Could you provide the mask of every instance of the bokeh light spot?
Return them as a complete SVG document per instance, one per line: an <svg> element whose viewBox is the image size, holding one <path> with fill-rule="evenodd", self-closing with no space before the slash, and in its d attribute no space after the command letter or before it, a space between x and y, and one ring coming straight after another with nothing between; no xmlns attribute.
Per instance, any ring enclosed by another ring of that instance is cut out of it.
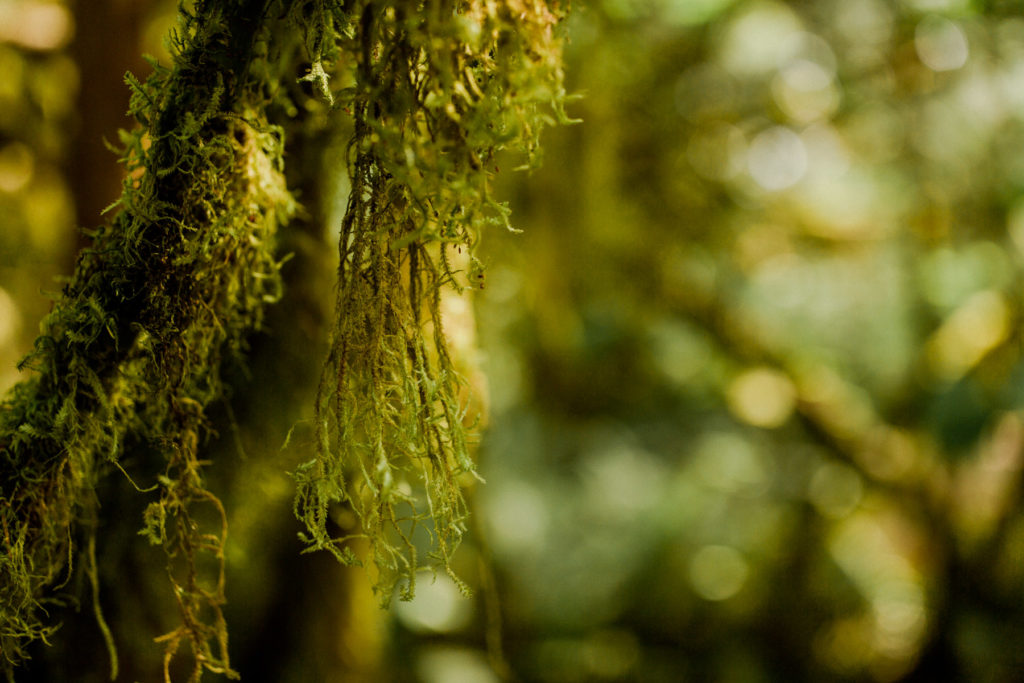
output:
<svg viewBox="0 0 1024 683"><path fill-rule="evenodd" d="M717 432L704 437L701 441L694 456L694 466L696 474L707 486L726 493L738 493L754 495L763 491L768 481L769 465L765 462L765 458L745 437L733 432Z"/></svg>
<svg viewBox="0 0 1024 683"><path fill-rule="evenodd" d="M728 27L721 44L721 62L726 69L737 75L748 76L766 74L778 68L792 57L800 48L802 26L798 17L787 7L779 2L749 2L746 9L736 17Z"/></svg>
<svg viewBox="0 0 1024 683"><path fill-rule="evenodd" d="M503 483L488 487L488 495L486 499L486 508L491 524L492 540L497 551L507 555L517 554L532 548L537 549L542 545L546 537L550 521L547 507L541 493L534 487L522 481L509 480Z"/></svg>
<svg viewBox="0 0 1024 683"><path fill-rule="evenodd" d="M15 340L20 324L20 317L17 305L14 300L6 290L0 287L0 351Z"/></svg>
<svg viewBox="0 0 1024 683"><path fill-rule="evenodd" d="M0 192L15 193L27 186L33 176L34 158L30 149L25 145L15 142L7 145L0 149Z"/></svg>
<svg viewBox="0 0 1024 683"><path fill-rule="evenodd" d="M583 478L586 495L596 513L619 519L628 519L649 508L656 503L665 480L665 470L653 456L625 444L612 442L589 456L584 467Z"/></svg>
<svg viewBox="0 0 1024 683"><path fill-rule="evenodd" d="M967 39L959 25L951 20L931 14L920 21L915 30L915 47L921 62L934 71L940 72L958 69L964 66L969 56Z"/></svg>
<svg viewBox="0 0 1024 683"><path fill-rule="evenodd" d="M800 137L791 130L785 127L778 126L764 130L755 137L749 146L747 162L749 171L754 180L764 189L770 191L779 191L793 186L805 175L808 165L807 151Z"/></svg>
<svg viewBox="0 0 1024 683"><path fill-rule="evenodd" d="M758 427L771 428L780 426L788 420L795 406L796 392L793 384L787 376L780 371L765 367L759 367L744 372L731 382L727 390L727 398L730 410L741 420Z"/></svg>
<svg viewBox="0 0 1024 683"><path fill-rule="evenodd" d="M892 11L887 4L879 0L845 0L836 4L837 8L835 24L845 39L853 43L864 44L877 44L886 42L891 38L893 30Z"/></svg>
<svg viewBox="0 0 1024 683"><path fill-rule="evenodd" d="M692 587L699 596L710 601L721 601L731 598L741 590L749 575L749 566L742 554L732 547L720 545L708 545L695 552L690 564L690 576Z"/></svg>
<svg viewBox="0 0 1024 683"><path fill-rule="evenodd" d="M808 495L811 502L823 515L833 518L844 517L854 510L861 500L863 489L861 478L853 468L839 463L825 463L816 470L809 483Z"/></svg>
<svg viewBox="0 0 1024 683"><path fill-rule="evenodd" d="M465 598L451 579L443 575L438 575L433 580L417 581L416 598L410 601L401 601L397 603L396 616L409 629L418 632L452 632L464 627L472 616L471 603Z"/></svg>
<svg viewBox="0 0 1024 683"><path fill-rule="evenodd" d="M776 102L789 118L799 123L806 123L819 119L828 117L835 112L839 104L839 93L833 82L832 74L822 65L807 59L799 59L790 63L782 69L772 83L773 94Z"/></svg>
<svg viewBox="0 0 1024 683"><path fill-rule="evenodd" d="M426 648L418 654L416 668L420 680L426 683L496 683L500 680L488 664L484 655L477 651L455 647L440 646Z"/></svg>
<svg viewBox="0 0 1024 683"><path fill-rule="evenodd" d="M30 2L0 2L0 42L10 42L32 50L47 51L57 49L67 44L72 37L74 25L71 13L68 8L54 2Z"/></svg>
<svg viewBox="0 0 1024 683"><path fill-rule="evenodd" d="M710 348L700 329L675 320L668 320L656 325L649 333L649 346L653 365L667 380L676 385L685 385L695 380L702 370L706 369L711 359Z"/></svg>

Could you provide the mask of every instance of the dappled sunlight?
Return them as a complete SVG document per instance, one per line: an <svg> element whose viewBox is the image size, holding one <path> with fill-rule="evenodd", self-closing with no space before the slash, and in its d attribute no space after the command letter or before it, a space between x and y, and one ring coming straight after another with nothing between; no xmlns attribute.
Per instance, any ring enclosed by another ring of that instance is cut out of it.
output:
<svg viewBox="0 0 1024 683"><path fill-rule="evenodd" d="M800 137L788 128L779 126L766 129L757 134L751 142L747 154L747 163L750 174L757 184L767 191L778 191L786 189L794 185L803 178L808 169L808 160L807 149Z"/></svg>
<svg viewBox="0 0 1024 683"><path fill-rule="evenodd" d="M974 295L952 313L927 341L927 353L929 361L936 374L946 380L956 380L973 367L990 351L1003 342L1010 332L1010 310L1000 293L983 291Z"/></svg>
<svg viewBox="0 0 1024 683"><path fill-rule="evenodd" d="M3 366L0 370L0 390L4 391L16 382L17 374L11 370L16 354L16 342L22 326L21 313L15 300L6 290L0 287L0 361L3 361Z"/></svg>
<svg viewBox="0 0 1024 683"><path fill-rule="evenodd" d="M749 565L738 551L728 546L710 545L698 549L690 562L690 580L694 589L699 596L707 600L715 602L731 598L743 588L749 574Z"/></svg>
<svg viewBox="0 0 1024 683"><path fill-rule="evenodd" d="M66 149L72 137L75 100L79 88L77 64L66 53L74 32L74 19L65 3L28 0L9 0L0 3L0 293L0 363L0 391L4 392L25 376L16 369L16 363L29 351L42 319L51 308L53 294L61 287L54 277L65 271L74 248L74 204L66 174Z"/></svg>
<svg viewBox="0 0 1024 683"><path fill-rule="evenodd" d="M1020 599L1020 515L1021 301L1019 290L1024 264L1024 95L1024 21L1012 11L984 11L962 0L850 0L801 5L763 0L692 3L684 13L669 3L604 3L588 6L574 21L582 44L574 59L582 126L555 134L538 181L515 183L522 234L487 246L495 262L514 263L523 296L478 301L487 356L516 360L500 417L483 443L485 477L497 481L512 471L529 504L520 525L491 516L497 547L504 523L524 531L516 546L530 571L503 552L519 600L559 600L556 586L530 587L541 575L563 577L563 605L581 615L575 581L598 576L594 591L628 590L634 606L591 612L592 618L666 639L678 650L673 666L657 658L657 646L640 641L652 670L723 681L732 670L754 671L733 680L898 680L911 674L932 677L951 625L1001 620L985 606ZM969 680L987 651L986 671L1008 671L989 630L972 641L959 630L946 654L960 663L955 680ZM628 435L626 449L585 447L593 431ZM614 538L621 563L596 552L585 539ZM537 547L574 558L539 560ZM549 623L529 610L516 624ZM486 332L490 320L507 320L501 335ZM989 582L974 596L964 585L975 580Z"/></svg>
<svg viewBox="0 0 1024 683"><path fill-rule="evenodd" d="M926 599L919 573L894 541L892 535L898 533L897 529L888 528L885 514L865 512L838 525L829 543L830 554L867 602L868 611L860 625L865 631L858 640L867 645L852 652L838 653L838 657L872 671L879 680L894 680L906 671L910 658L918 648L927 631Z"/></svg>
<svg viewBox="0 0 1024 683"><path fill-rule="evenodd" d="M15 193L20 191L28 185L32 178L34 166L34 157L30 149L22 144L14 142L0 149L0 191L8 193Z"/></svg>
<svg viewBox="0 0 1024 683"><path fill-rule="evenodd" d="M916 25L914 43L918 55L923 63L932 70L939 72L959 69L966 64L969 54L967 38L958 24L952 20L929 14Z"/></svg>
<svg viewBox="0 0 1024 683"><path fill-rule="evenodd" d="M738 76L755 76L764 75L783 66L795 55L799 53L803 36L803 24L794 12L780 2L752 2L743 4L733 19L729 21L717 46L718 59L725 69Z"/></svg>
<svg viewBox="0 0 1024 683"><path fill-rule="evenodd" d="M423 648L416 658L415 667L419 680L425 683L499 683L500 679L494 672L485 656L477 650L466 648L442 647Z"/></svg>
<svg viewBox="0 0 1024 683"><path fill-rule="evenodd" d="M57 1L7 0L0 5L0 42L9 42L27 49L43 51L59 49L67 44L73 35L74 25L71 13L67 7Z"/></svg>
<svg viewBox="0 0 1024 683"><path fill-rule="evenodd" d="M472 615L470 604L465 601L457 586L449 577L441 575L432 577L427 571L422 576L416 597L410 601L400 601L396 603L396 617L405 626L416 632L431 632L435 633L455 631L465 627Z"/></svg>
<svg viewBox="0 0 1024 683"><path fill-rule="evenodd" d="M771 368L757 368L744 372L732 381L726 390L730 410L740 419L754 426L769 428L779 427L788 420L795 406L796 393L793 383L785 374Z"/></svg>
<svg viewBox="0 0 1024 683"><path fill-rule="evenodd" d="M529 484L512 480L489 488L483 513L487 515L490 527L491 541L500 557L510 558L539 553L547 546L550 512L541 492Z"/></svg>
<svg viewBox="0 0 1024 683"><path fill-rule="evenodd" d="M829 50L825 58L818 60L803 58L793 60L780 70L773 83L773 94L776 102L790 119L798 123L809 123L822 118L827 118L836 111L839 105L839 91L835 83L834 60ZM824 50L828 49L825 43Z"/></svg>

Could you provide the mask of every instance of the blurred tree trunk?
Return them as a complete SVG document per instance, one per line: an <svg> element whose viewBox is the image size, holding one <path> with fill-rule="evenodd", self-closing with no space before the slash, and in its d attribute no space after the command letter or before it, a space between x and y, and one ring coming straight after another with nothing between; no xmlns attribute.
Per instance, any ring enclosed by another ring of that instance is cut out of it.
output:
<svg viewBox="0 0 1024 683"><path fill-rule="evenodd" d="M149 68L140 56L139 39L144 26L144 17L154 4L151 0L78 0L72 4L76 31L71 50L79 71L77 124L67 163L68 177L75 201L77 248L71 250L67 271L71 271L78 252L89 241L79 230L93 228L101 222L101 211L120 195L123 170L103 141L118 142L117 130L134 127L134 121L127 115L128 93L124 80L125 70L135 73L147 73Z"/></svg>
<svg viewBox="0 0 1024 683"><path fill-rule="evenodd" d="M234 547L260 550L260 554L228 565L229 602L226 611L232 629L232 648L243 680L300 680L363 683L385 680L381 657L384 614L378 607L363 569L342 566L327 554L301 555L297 535L303 527L292 513L292 480L286 475L306 459L314 399L331 322L330 293L337 265L330 231L332 206L344 199L343 170L336 167L337 154L351 133L302 116L285 132L288 143L288 185L302 201L303 211L280 235L280 252L293 255L283 270L286 290L281 303L268 311L268 333L254 339L246 367L231 379L234 390L230 413L217 414L219 441L213 448L217 462L232 465L217 471L217 486L226 491L225 503L233 520ZM253 486L270 480L279 484L274 495L253 495ZM287 440L296 446L283 448Z"/></svg>

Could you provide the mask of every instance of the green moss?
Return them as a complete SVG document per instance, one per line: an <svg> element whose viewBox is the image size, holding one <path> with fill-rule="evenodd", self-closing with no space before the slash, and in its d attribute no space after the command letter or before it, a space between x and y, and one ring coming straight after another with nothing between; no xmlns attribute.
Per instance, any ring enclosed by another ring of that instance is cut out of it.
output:
<svg viewBox="0 0 1024 683"><path fill-rule="evenodd" d="M315 110L355 129L345 159L352 187L341 230L335 325L316 403L317 452L297 473L296 514L306 523L308 549L326 549L346 564L362 561L329 528L332 505L348 505L361 521L383 603L404 577L404 597L411 596L418 563L414 535L423 528L431 539L430 562L451 573L449 560L467 527L459 476L473 473L461 381L449 356L440 311L441 289L478 287L481 266L473 254L481 231L487 224L507 225L508 210L490 196L495 153L507 147L533 157L541 127L563 117L557 15L541 1L330 3L322 0L208 0L182 4L171 66L156 65L146 81L126 76L138 129L122 135L119 151L128 173L114 216L82 254L24 364L36 372L6 396L0 417L0 661L9 678L31 642L52 637L69 576L82 564L93 588L96 618L117 664L112 639L99 608L95 557L98 480L114 466L148 501L140 535L164 551L171 592L179 608L179 624L156 639L165 645L165 678L183 645L191 652L191 682L205 670L232 676L223 614L226 517L222 504L204 483L203 441L211 430L205 409L225 395L219 367L227 356L243 354L247 336L263 325L264 309L282 294L274 234L299 210L284 181L284 130L302 132L294 117ZM122 461L128 453L158 459L154 481L133 482ZM325 105L297 102L296 88L282 83L308 84Z"/></svg>
<svg viewBox="0 0 1024 683"><path fill-rule="evenodd" d="M145 536L165 549L173 592L180 606L181 625L162 638L171 654L186 641L195 656L196 667L229 672L225 628L219 610L224 598L220 576L199 577L197 556L206 554L221 567L224 527L208 529L194 520L193 509L202 504L221 507L203 483L199 446L208 428L203 408L223 394L219 371L223 354L241 352L246 334L261 326L264 307L280 295L279 264L274 252L274 231L295 209L282 177L282 139L261 113L263 94L242 72L233 78L206 66L235 52L249 53L254 36L226 38L233 18L211 6L201 21L186 12L178 38L178 53L172 68L157 67L145 84L128 75L132 112L143 126L121 138L128 174L117 215L82 255L25 363L38 373L7 397L0 420L0 441L4 460L0 514L4 550L0 563L0 647L7 672L25 656L25 644L53 633L53 618L47 613L82 546L94 544L97 477L129 449L147 448L161 454L165 466L145 518ZM85 559L95 573L91 552Z"/></svg>
<svg viewBox="0 0 1024 683"><path fill-rule="evenodd" d="M332 551L342 562L355 562L344 541L328 533L330 503L343 500L356 512L369 545L380 598L386 605L398 580L405 579L402 598L412 597L418 560L413 536L422 524L431 538L431 560L452 575L449 559L465 531L466 506L457 478L475 470L468 451L467 423L472 421L458 400L462 383L448 354L439 307L441 289L481 287L481 266L474 254L481 229L490 224L508 226L508 210L492 198L490 186L496 152L509 147L532 159L542 127L563 117L559 42L554 32L558 17L542 2L406 2L357 2L345 11L320 15L317 36L336 35L330 52L348 56L334 78L348 86L325 96L353 116L356 129L346 155L352 189L342 226L336 323L316 405L317 457L295 473L299 488L295 509L307 526L309 547ZM325 90L322 65L317 56L309 77Z"/></svg>

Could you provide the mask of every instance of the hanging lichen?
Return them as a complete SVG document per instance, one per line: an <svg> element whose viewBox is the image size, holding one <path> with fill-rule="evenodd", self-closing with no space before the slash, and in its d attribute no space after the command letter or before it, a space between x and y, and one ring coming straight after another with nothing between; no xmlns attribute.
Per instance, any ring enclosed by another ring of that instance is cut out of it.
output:
<svg viewBox="0 0 1024 683"><path fill-rule="evenodd" d="M351 536L333 538L328 531L329 503L345 500L357 514L363 528L355 534L368 536L381 602L389 602L395 582L404 577L403 598L412 595L418 561L414 533L423 527L431 540L431 560L455 578L448 561L465 530L466 509L458 478L475 470L468 453L465 412L459 400L461 381L450 359L439 308L442 287L483 287L481 265L473 255L484 224L508 225L508 209L493 199L489 187L497 151L507 148L533 156L542 126L564 117L556 14L541 0L456 1L428 0L422 3L363 1L320 14L309 77L326 98L353 114L355 130L346 158L352 187L342 226L335 328L316 407L318 457L298 471L297 513L308 526L310 548L329 550L346 564L358 561L344 542ZM339 53L344 56L338 79L350 86L331 93L323 62ZM326 46L322 37L334 33L336 40Z"/></svg>

